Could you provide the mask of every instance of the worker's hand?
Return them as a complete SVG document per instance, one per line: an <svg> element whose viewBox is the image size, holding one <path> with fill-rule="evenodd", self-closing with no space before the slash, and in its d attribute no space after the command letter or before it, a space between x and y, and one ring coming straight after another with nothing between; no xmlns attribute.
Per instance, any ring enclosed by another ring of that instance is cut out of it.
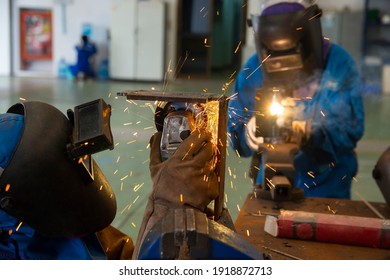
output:
<svg viewBox="0 0 390 280"><path fill-rule="evenodd" d="M245 133L246 142L249 148L253 151L258 151L259 147L259 145L263 143L264 141L263 137L257 137L256 134L256 117L254 116L252 116L246 126Z"/></svg>
<svg viewBox="0 0 390 280"><path fill-rule="evenodd" d="M173 154L167 160L163 161L161 159L160 149L161 133L157 132L151 139L150 144L151 151L150 156L150 171L153 183L153 200L167 203L173 207L179 207L183 205L191 206L200 210L203 212L209 203L218 196L218 184L217 177L214 171L216 162L216 148L211 141L211 134L205 131L195 130L184 140Z"/></svg>
<svg viewBox="0 0 390 280"><path fill-rule="evenodd" d="M161 218L165 217L169 210L173 208L177 208L185 206L192 207L205 211L208 204L218 196L218 180L215 172L216 156L216 149L211 140L211 134L204 131L195 130L186 138L172 155L166 160L162 162L160 152L161 132L154 133L150 141L150 171L153 184L153 189L146 206L142 223L140 227L134 252L133 258L138 258L139 250L147 233Z"/></svg>

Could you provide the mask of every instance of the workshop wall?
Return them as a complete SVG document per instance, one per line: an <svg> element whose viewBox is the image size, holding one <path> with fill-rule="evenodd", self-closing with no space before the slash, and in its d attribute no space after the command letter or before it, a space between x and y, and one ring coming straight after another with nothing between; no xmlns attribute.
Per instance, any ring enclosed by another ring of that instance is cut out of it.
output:
<svg viewBox="0 0 390 280"><path fill-rule="evenodd" d="M10 9L8 0L0 0L0 37L2 42L0 45L0 75L9 75L10 73L11 62L10 55L10 20L9 9ZM5 40L2 38L6 38Z"/></svg>
<svg viewBox="0 0 390 280"><path fill-rule="evenodd" d="M108 57L108 51L109 30L111 19L111 12L119 1L135 1L133 0L99 0L98 6L95 0L85 0L81 1L67 0L16 0L12 1L4 0L0 0L0 39L2 43L0 50L0 58L2 62L9 60L12 52L12 66L14 74L18 76L57 76L58 68L62 59L69 64L75 63L76 55L74 47L79 41L83 29L88 28L91 30L91 39L97 44L99 51L95 60L96 64ZM53 57L51 61L33 61L29 66L28 70L22 68L20 56L20 26L19 17L20 9L34 9L49 10L52 12L53 34ZM166 61L174 60L176 41L176 35L177 21L176 16L177 4L178 0L149 0L152 1L162 1L167 3L166 42ZM9 75L11 70L11 66L1 62L0 75ZM12 3L12 32L13 36L10 35L10 23L9 4ZM5 48L12 44L12 51ZM126 29L126 25L122 28Z"/></svg>

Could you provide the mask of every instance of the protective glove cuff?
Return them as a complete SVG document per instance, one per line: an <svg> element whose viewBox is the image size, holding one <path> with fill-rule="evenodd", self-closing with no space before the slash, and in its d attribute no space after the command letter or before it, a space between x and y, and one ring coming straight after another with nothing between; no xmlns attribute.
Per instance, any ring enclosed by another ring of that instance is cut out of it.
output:
<svg viewBox="0 0 390 280"><path fill-rule="evenodd" d="M251 150L254 151L258 151L259 147L259 145L263 143L264 141L263 137L257 137L256 134L256 119L254 115L249 121L246 126L245 129L245 135L246 143Z"/></svg>

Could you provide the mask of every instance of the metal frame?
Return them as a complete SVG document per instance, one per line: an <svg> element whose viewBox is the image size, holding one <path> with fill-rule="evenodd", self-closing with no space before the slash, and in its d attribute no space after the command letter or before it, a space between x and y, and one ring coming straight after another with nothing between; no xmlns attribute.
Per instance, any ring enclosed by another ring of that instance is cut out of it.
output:
<svg viewBox="0 0 390 280"><path fill-rule="evenodd" d="M205 103L212 101L218 101L219 105L218 120L217 151L218 149L217 157L216 172L218 177L219 189L219 195L214 202L214 219L218 220L222 214L223 206L224 193L225 175L226 155L227 131L228 99L225 95L221 94L205 93L170 92L155 91L147 90L138 90L134 91L126 91L118 92L117 95L126 97L129 100L149 100L170 102Z"/></svg>

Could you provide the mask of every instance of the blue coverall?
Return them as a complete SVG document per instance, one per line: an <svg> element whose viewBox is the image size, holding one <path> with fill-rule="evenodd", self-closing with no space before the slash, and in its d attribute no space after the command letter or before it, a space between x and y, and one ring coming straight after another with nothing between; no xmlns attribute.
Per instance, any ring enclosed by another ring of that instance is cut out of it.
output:
<svg viewBox="0 0 390 280"><path fill-rule="evenodd" d="M361 92L360 77L354 61L346 51L336 44L331 44L324 60L325 65L317 91L312 98L304 101L304 108L302 120L311 120L311 134L308 142L303 145L294 159L295 177L295 186L304 189L305 197L317 197L350 198L351 181L357 173L358 167L357 158L354 150L364 131L364 110ZM253 151L247 146L245 138L245 126L254 113L255 107L255 98L256 90L262 86L263 80L258 57L255 53L242 68L237 77L233 94L237 94L230 102L229 107L228 130L230 134L230 144L241 156L248 157L253 155Z"/></svg>
<svg viewBox="0 0 390 280"><path fill-rule="evenodd" d="M97 53L97 49L95 45L91 43L88 43L84 44L80 45L82 46L77 46L75 47L77 52L77 64L70 67L72 73L76 78L80 72L84 74L87 77L94 77L95 75L90 59L93 55Z"/></svg>

